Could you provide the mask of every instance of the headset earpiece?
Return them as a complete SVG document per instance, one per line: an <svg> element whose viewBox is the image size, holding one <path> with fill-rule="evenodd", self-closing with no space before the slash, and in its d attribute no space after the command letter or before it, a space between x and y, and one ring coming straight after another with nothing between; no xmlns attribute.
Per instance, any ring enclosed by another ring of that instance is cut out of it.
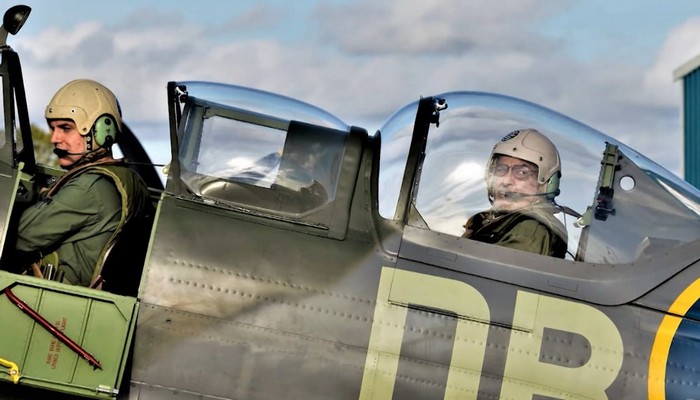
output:
<svg viewBox="0 0 700 400"><path fill-rule="evenodd" d="M560 182L560 173L556 172L551 176L546 185L545 191L548 200L554 200L555 197L560 194L559 184Z"/></svg>
<svg viewBox="0 0 700 400"><path fill-rule="evenodd" d="M117 130L117 125L114 120L110 115L103 115L96 120L93 129L93 135L95 140L95 144L99 147L105 147L109 148L116 140Z"/></svg>

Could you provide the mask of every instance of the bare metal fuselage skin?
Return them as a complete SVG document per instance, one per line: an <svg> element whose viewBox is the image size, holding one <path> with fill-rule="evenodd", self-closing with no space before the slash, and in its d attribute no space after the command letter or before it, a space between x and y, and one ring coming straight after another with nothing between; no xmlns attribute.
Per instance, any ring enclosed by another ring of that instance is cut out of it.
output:
<svg viewBox="0 0 700 400"><path fill-rule="evenodd" d="M440 147L428 138L451 130L449 112L476 99L458 94L423 98L407 109L412 118L401 120L408 128L395 129L391 121L376 134L348 126L317 109L274 95L243 88L193 82L170 83L168 88L173 156L165 188L151 188L156 211L137 296L114 295L0 271L0 279L98 358L113 360L102 370L94 370L0 295L0 359L18 363L22 376L16 384L0 361L0 399L59 398L180 399L581 399L688 399L700 396L700 262L698 216L689 204L697 201L697 192L652 173L629 149L608 145L604 151L614 155L611 168L599 160L591 167L599 188L614 188L614 198L596 198L617 211L604 215L584 214L577 255L563 260L480 243L439 231L418 190L429 184L430 152ZM0 217L5 254L13 243L15 218L44 178L54 173L34 164L30 137L15 134L17 124L25 133L29 123L16 53L5 46L2 59L5 145L0 148ZM391 217L380 216L380 162L386 143L396 133L409 132ZM109 327L118 317L100 320L83 307L119 308L119 329ZM228 151L263 155L264 162L237 167ZM221 100L231 92L261 106L247 108ZM633 190L623 190L623 176L634 178L637 192L652 193L641 202ZM105 384L92 388L79 383L97 381L94 374L104 374ZM94 331L98 329L111 352L107 355ZM671 220L676 233L658 227ZM49 307L52 297L67 307ZM299 107L299 114L276 111ZM276 101L290 106L264 108ZM682 197L688 202L664 201Z"/></svg>

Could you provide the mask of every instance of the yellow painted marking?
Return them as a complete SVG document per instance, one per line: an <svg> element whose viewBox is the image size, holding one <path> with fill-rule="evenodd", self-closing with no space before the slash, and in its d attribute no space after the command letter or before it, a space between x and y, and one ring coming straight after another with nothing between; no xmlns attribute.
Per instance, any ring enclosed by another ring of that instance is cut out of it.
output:
<svg viewBox="0 0 700 400"><path fill-rule="evenodd" d="M534 318L534 327L531 333L512 330L501 393L501 399L530 400L535 394L557 398L574 395L589 399L608 399L605 391L617 377L622 366L624 355L622 338L617 328L607 315L595 308L584 304L526 292L519 291L516 302L514 320L522 319L526 317ZM586 338L590 345L591 355L589 360L582 366L574 368L540 362L540 352L545 328L549 328L578 334ZM532 307L537 304L536 310Z"/></svg>
<svg viewBox="0 0 700 400"><path fill-rule="evenodd" d="M670 307L668 312L675 315L668 315L664 316L658 329L655 337L651 352L649 365L648 400L665 400L665 386L666 366L673 338L683 319L676 315L684 316L688 311L700 298L700 277L686 288L677 298Z"/></svg>
<svg viewBox="0 0 700 400"><path fill-rule="evenodd" d="M607 315L594 307L584 304L522 291L518 291L513 317L513 326L519 328L511 330L509 349L507 353L500 398L514 400L531 400L535 394L557 398L574 395L592 400L607 399L605 391L617 377L622 367L624 352L622 338L617 328ZM384 267L381 273L359 400L392 400L394 392L408 308L412 305L441 310L456 314L456 328L444 399L476 400L486 352L490 318L490 311L486 300L474 287L460 281L424 274ZM590 358L584 365L574 368L540 362L540 352L545 328L574 333L583 336L590 344Z"/></svg>
<svg viewBox="0 0 700 400"><path fill-rule="evenodd" d="M474 288L462 282L444 278L385 267L382 269L364 374L359 399L364 400L391 400L395 384L406 317L409 303L453 312L462 318L457 319L457 325L444 399L476 400L478 387L484 359L490 316L488 305L482 295Z"/></svg>

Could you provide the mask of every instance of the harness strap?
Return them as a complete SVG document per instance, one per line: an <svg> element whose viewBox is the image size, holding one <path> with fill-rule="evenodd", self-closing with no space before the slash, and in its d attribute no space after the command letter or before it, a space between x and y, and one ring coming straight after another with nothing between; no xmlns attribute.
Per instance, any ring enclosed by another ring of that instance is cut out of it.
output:
<svg viewBox="0 0 700 400"><path fill-rule="evenodd" d="M46 197L50 198L67 182L74 177L87 172L97 172L108 177L112 182L120 195L121 203L121 211L119 223L117 227L103 248L97 260L91 280L90 287L100 288L102 282L101 273L105 263L107 255L116 242L119 234L127 222L129 215L129 193L124 183L119 176L108 168L110 166L125 166L126 164L122 159L105 159L89 163L80 165L66 172L48 191Z"/></svg>

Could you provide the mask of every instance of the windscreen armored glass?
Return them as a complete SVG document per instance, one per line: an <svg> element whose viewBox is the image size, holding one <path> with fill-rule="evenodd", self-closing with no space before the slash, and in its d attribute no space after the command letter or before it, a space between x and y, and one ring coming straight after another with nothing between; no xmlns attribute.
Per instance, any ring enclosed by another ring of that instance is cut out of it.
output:
<svg viewBox="0 0 700 400"><path fill-rule="evenodd" d="M186 122L180 149L180 162L183 169L183 180L193 193L211 200L284 215L291 218L301 217L329 203L334 199L338 182L346 132L334 128L347 128L344 124L318 110L279 96L236 87L223 87L215 85L216 90L199 93L211 97L206 99L193 96L188 85L188 100L185 109ZM291 107L282 107L275 104L285 100ZM281 115L271 115L269 110L279 111ZM287 120L284 116L291 116L300 120ZM243 101L231 101L243 95ZM263 100L269 101L267 110ZM227 102L220 103L209 98Z"/></svg>

